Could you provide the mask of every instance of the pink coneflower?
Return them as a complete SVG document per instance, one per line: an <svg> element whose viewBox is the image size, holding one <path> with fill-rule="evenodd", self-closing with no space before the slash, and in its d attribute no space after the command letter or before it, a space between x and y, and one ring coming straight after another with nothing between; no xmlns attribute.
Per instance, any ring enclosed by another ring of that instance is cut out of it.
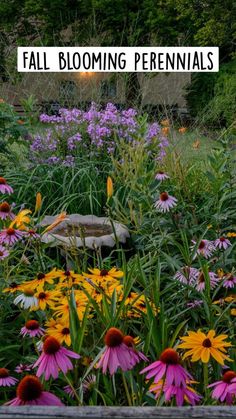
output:
<svg viewBox="0 0 236 419"><path fill-rule="evenodd" d="M15 372L19 373L19 374L33 370L32 369L32 364L20 364L15 368Z"/></svg>
<svg viewBox="0 0 236 419"><path fill-rule="evenodd" d="M0 368L0 386L7 387L13 386L19 381L15 378L10 376L9 374L9 370L5 368Z"/></svg>
<svg viewBox="0 0 236 419"><path fill-rule="evenodd" d="M190 308L195 308L199 307L203 304L203 300L194 300L194 301L187 303L187 307Z"/></svg>
<svg viewBox="0 0 236 419"><path fill-rule="evenodd" d="M169 196L167 192L162 192L159 198L154 205L156 209L160 211L161 212L169 212L172 207L176 206L177 200L176 198L170 195Z"/></svg>
<svg viewBox="0 0 236 419"><path fill-rule="evenodd" d="M180 359L178 354L175 350L171 348L167 348L160 354L160 359L142 370L140 373L142 374L147 372L146 379L150 379L150 378L154 377L154 383L158 383L165 376L165 382L167 386L173 385L178 386L182 385L186 387L186 382L192 379L191 375L180 365Z"/></svg>
<svg viewBox="0 0 236 419"><path fill-rule="evenodd" d="M37 239L41 237L40 236L35 230L31 229L25 232L25 238L33 239Z"/></svg>
<svg viewBox="0 0 236 419"><path fill-rule="evenodd" d="M193 256L196 257L197 255L198 254L203 256L207 259L210 258L215 250L214 242L212 242L208 240L201 240L196 251L196 254ZM196 241L192 240L193 244L193 246L191 246L191 250L193 250L196 244Z"/></svg>
<svg viewBox="0 0 236 419"><path fill-rule="evenodd" d="M205 276L203 272L200 272L200 273L196 281L196 287L197 291L201 292L202 291L206 288L206 280ZM209 272L210 284L210 288L213 289L217 286L220 280L220 278L213 272Z"/></svg>
<svg viewBox="0 0 236 419"><path fill-rule="evenodd" d="M22 336L24 337L27 335L31 337L39 337L43 335L44 335L44 329L40 327L39 322L35 320L30 320L26 322L24 327L21 328L21 330L20 334L24 335Z"/></svg>
<svg viewBox="0 0 236 419"><path fill-rule="evenodd" d="M221 402L226 402L226 404L230 405L233 403L233 399L236 395L236 373L233 371L227 370L223 375L222 380L216 382L208 386L210 388L214 388L212 395L211 393L212 398L219 400Z"/></svg>
<svg viewBox="0 0 236 419"><path fill-rule="evenodd" d="M127 346L123 342L124 337L122 332L118 329L113 327L108 330L105 336L105 345L106 343L105 349L97 365L98 368L102 368L103 375L104 373L105 375L108 369L111 375L112 375L116 372L119 367L124 371L131 370L136 363L136 360Z"/></svg>
<svg viewBox="0 0 236 419"><path fill-rule="evenodd" d="M12 245L18 241L24 236L24 232L17 230L13 228L6 228L0 232L0 244L3 244L11 246Z"/></svg>
<svg viewBox="0 0 236 419"><path fill-rule="evenodd" d="M129 335L125 335L123 339L123 343L130 349L132 356L136 359L136 363L138 363L141 361L143 361L148 362L148 358L141 352L136 350L135 346L135 342L133 337Z"/></svg>
<svg viewBox="0 0 236 419"><path fill-rule="evenodd" d="M234 288L236 285L236 276L233 276L233 274L228 274L223 277L223 287L228 288Z"/></svg>
<svg viewBox="0 0 236 419"><path fill-rule="evenodd" d="M58 377L60 369L65 375L68 370L73 370L73 364L69 358L79 359L81 356L61 346L59 342L54 337L50 336L45 339L43 345L43 349L42 353L39 358L33 366L38 368L36 375L39 377L44 374L47 381L51 375L55 380L55 378L59 378Z"/></svg>
<svg viewBox="0 0 236 419"><path fill-rule="evenodd" d="M4 404L10 406L33 405L43 405L60 406L64 406L60 399L51 393L46 391L43 391L43 387L41 383L38 378L32 375L26 375L20 382L17 388L17 397L10 401Z"/></svg>
<svg viewBox="0 0 236 419"><path fill-rule="evenodd" d="M165 173L162 171L160 171L156 174L155 179L160 181L161 181L161 182L167 179L169 179L169 176Z"/></svg>
<svg viewBox="0 0 236 419"><path fill-rule="evenodd" d="M231 243L227 238L223 237L219 237L221 238L216 239L214 243L215 247L217 248L226 250L230 245L231 247Z"/></svg>
<svg viewBox="0 0 236 419"><path fill-rule="evenodd" d="M14 215L11 211L11 208L9 204L6 202L2 202L0 205L0 219L4 220L8 218L11 219L15 218L14 217Z"/></svg>
<svg viewBox="0 0 236 419"><path fill-rule="evenodd" d="M195 282L199 274L199 270L198 269L186 266L182 268L181 269L181 270L176 273L174 277L174 279L175 279L184 284L193 285Z"/></svg>
<svg viewBox="0 0 236 419"><path fill-rule="evenodd" d="M154 384L150 386L150 391L155 393L155 398L157 399L160 395L162 390L164 394L165 401L168 402L170 401L172 397L174 397L176 401L176 405L178 406L182 406L185 400L189 405L195 405L199 402L202 397L198 394L196 392L189 384L190 383L186 383L186 386L176 386L172 385L168 386L165 383L163 387L163 381L161 380L158 384Z"/></svg>
<svg viewBox="0 0 236 419"><path fill-rule="evenodd" d="M0 245L0 260L2 260L9 256L9 251L4 248L4 247Z"/></svg>
<svg viewBox="0 0 236 419"><path fill-rule="evenodd" d="M8 185L5 178L1 177L0 178L0 193L5 194L12 194L13 192L13 191L12 187Z"/></svg>
<svg viewBox="0 0 236 419"><path fill-rule="evenodd" d="M86 393L93 390L94 387L96 383L96 376L93 374L89 375L87 377L83 382L82 385L83 392Z"/></svg>
<svg viewBox="0 0 236 419"><path fill-rule="evenodd" d="M68 397L75 398L75 392L73 388L69 385L67 385L63 387L64 392L70 396Z"/></svg>

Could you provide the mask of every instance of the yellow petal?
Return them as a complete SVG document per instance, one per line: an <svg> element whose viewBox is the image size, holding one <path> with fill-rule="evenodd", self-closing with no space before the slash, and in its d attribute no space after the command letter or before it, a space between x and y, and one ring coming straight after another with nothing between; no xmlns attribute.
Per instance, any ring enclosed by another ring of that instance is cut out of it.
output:
<svg viewBox="0 0 236 419"><path fill-rule="evenodd" d="M203 363L208 363L210 358L210 349L208 348L203 348L201 352L201 359Z"/></svg>

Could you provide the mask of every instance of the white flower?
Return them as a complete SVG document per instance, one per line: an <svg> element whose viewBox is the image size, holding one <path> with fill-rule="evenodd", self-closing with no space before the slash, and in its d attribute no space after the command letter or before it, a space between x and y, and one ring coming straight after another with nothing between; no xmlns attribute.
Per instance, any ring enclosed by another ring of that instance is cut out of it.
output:
<svg viewBox="0 0 236 419"><path fill-rule="evenodd" d="M38 305L38 300L34 295L28 296L23 293L19 295L14 299L14 304L16 305L20 303L20 307L24 309L28 309Z"/></svg>

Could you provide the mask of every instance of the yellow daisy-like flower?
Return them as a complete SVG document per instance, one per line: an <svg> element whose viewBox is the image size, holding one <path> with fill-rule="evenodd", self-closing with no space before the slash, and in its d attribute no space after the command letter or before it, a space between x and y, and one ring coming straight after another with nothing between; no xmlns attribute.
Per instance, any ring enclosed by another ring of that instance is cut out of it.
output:
<svg viewBox="0 0 236 419"><path fill-rule="evenodd" d="M31 286L36 288L41 287L45 285L45 283L52 284L54 283L54 279L58 278L58 274L56 269L54 267L54 269L47 273L39 272L36 277L32 280L31 281L27 281L27 284L30 284Z"/></svg>
<svg viewBox="0 0 236 419"><path fill-rule="evenodd" d="M233 237L231 238L236 237L236 232L228 232L227 235L227 237Z"/></svg>
<svg viewBox="0 0 236 419"><path fill-rule="evenodd" d="M8 287L3 289L3 293L9 292L10 293L15 293L17 291L22 291L23 289L22 284L18 284L14 282L10 283Z"/></svg>
<svg viewBox="0 0 236 419"><path fill-rule="evenodd" d="M231 360L226 354L225 356L226 351L225 347L229 347L232 346L230 342L224 342L224 340L228 338L228 335L220 335L215 337L216 333L214 330L210 330L207 335L199 329L197 332L189 331L188 335L180 338L184 341L177 347L183 349L188 349L188 351L184 354L183 359L191 356L191 361L194 362L201 360L204 363L208 363L212 356L219 364L224 365L224 360L231 361Z"/></svg>
<svg viewBox="0 0 236 419"><path fill-rule="evenodd" d="M114 283L114 280L117 280L123 277L124 275L125 274L121 271L120 271L115 267L111 268L113 269L108 270L104 269L100 270L98 268L90 269L88 270L92 273L83 273L84 277L87 278L91 279L99 284L102 283L102 285L105 281L107 282Z"/></svg>
<svg viewBox="0 0 236 419"><path fill-rule="evenodd" d="M55 316L60 318L60 321L64 322L68 322L69 320L69 313L70 311L69 306L69 302L67 296L63 296L65 297L59 299L56 303L57 304L52 304L51 307L55 312ZM88 303L88 299L83 292L84 291L76 290L74 293L78 316L80 321L82 320Z"/></svg>
<svg viewBox="0 0 236 419"><path fill-rule="evenodd" d="M47 335L52 336L58 340L60 344L66 343L67 346L71 346L71 338L70 333L69 322L61 322L59 321L51 327L47 328L46 331Z"/></svg>
<svg viewBox="0 0 236 419"><path fill-rule="evenodd" d="M56 298L59 298L61 294L57 291L48 291L44 290L41 288L39 288L37 294L36 292L35 296L38 300L38 304L36 308L38 310L46 310L47 306L51 307L54 303Z"/></svg>
<svg viewBox="0 0 236 419"><path fill-rule="evenodd" d="M84 277L82 275L78 274L77 274L73 271L67 271L57 270L58 275L59 279L59 282L57 286L59 288L71 288L75 285L79 285L84 283L85 281Z"/></svg>

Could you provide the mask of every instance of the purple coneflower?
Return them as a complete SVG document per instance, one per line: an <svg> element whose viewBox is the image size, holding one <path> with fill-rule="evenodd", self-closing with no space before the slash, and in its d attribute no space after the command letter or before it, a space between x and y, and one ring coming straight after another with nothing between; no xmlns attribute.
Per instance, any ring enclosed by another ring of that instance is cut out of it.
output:
<svg viewBox="0 0 236 419"><path fill-rule="evenodd" d="M193 285L195 282L199 274L199 273L198 269L187 266L181 268L181 270L176 273L174 277L174 279L184 284Z"/></svg>
<svg viewBox="0 0 236 419"><path fill-rule="evenodd" d="M196 287L197 291L201 292L201 291L205 290L206 286L206 280L205 276L203 272L200 272L200 273L196 281ZM213 272L209 272L210 284L210 288L213 289L217 286L220 280L220 278Z"/></svg>
<svg viewBox="0 0 236 419"><path fill-rule="evenodd" d="M138 362L143 361L147 362L149 361L147 357L141 352L136 350L135 345L134 339L132 336L128 335L125 335L123 339L123 343L130 349L132 356L136 359L136 363L140 363Z"/></svg>
<svg viewBox="0 0 236 419"><path fill-rule="evenodd" d="M0 247L0 260L2 260L9 256L9 251L5 249L1 244Z"/></svg>
<svg viewBox="0 0 236 419"><path fill-rule="evenodd" d="M211 257L213 252L215 251L215 247L214 242L212 242L208 240L201 240L196 251L196 254L193 256L196 257L197 255L198 254L203 256L207 259ZM196 244L196 241L192 240L193 244L193 246L191 246L191 250L193 250Z"/></svg>
<svg viewBox="0 0 236 419"><path fill-rule="evenodd" d="M32 375L26 375L20 382L17 388L17 397L10 401L4 404L10 406L33 405L43 405L60 406L64 406L60 399L50 392L43 391L43 387L41 383L38 378Z"/></svg>
<svg viewBox="0 0 236 419"><path fill-rule="evenodd" d="M75 392L73 388L69 385L67 385L63 387L64 392L70 396L68 397L75 398Z"/></svg>
<svg viewBox="0 0 236 419"><path fill-rule="evenodd" d="M139 373L142 374L147 372L146 379L150 379L150 378L154 377L154 383L158 383L165 376L165 382L167 386L173 385L178 386L182 385L182 386L186 387L186 382L192 379L191 375L180 365L180 359L178 354L175 350L171 348L166 348L161 354L159 360L151 364Z"/></svg>
<svg viewBox="0 0 236 419"><path fill-rule="evenodd" d="M194 301L187 303L187 307L190 308L195 308L199 307L203 304L203 300L194 300Z"/></svg>
<svg viewBox="0 0 236 419"><path fill-rule="evenodd" d="M223 277L223 287L228 288L234 288L236 285L236 276L233 276L233 274L228 274Z"/></svg>
<svg viewBox="0 0 236 419"><path fill-rule="evenodd" d="M164 171L159 171L156 175L155 178L156 180L163 181L170 178L169 177L166 173L162 172Z"/></svg>
<svg viewBox="0 0 236 419"><path fill-rule="evenodd" d="M86 379L82 382L82 388L84 393L91 391L94 387L96 383L96 376L93 374L89 375L88 375Z"/></svg>
<svg viewBox="0 0 236 419"><path fill-rule="evenodd" d="M227 238L223 237L219 237L221 238L216 239L214 243L215 247L217 248L226 250L230 245L231 247L231 243Z"/></svg>
<svg viewBox="0 0 236 419"><path fill-rule="evenodd" d="M18 241L24 236L24 232L23 232L10 227L5 229L0 232L0 244L3 244L11 246L12 245Z"/></svg>
<svg viewBox="0 0 236 419"><path fill-rule="evenodd" d="M55 378L59 378L58 377L60 369L65 375L68 370L73 370L73 364L69 358L79 359L81 356L61 346L59 342L54 337L50 336L45 339L43 345L43 349L42 353L39 358L33 366L38 368L36 375L39 377L44 374L47 381L51 375L55 380Z"/></svg>
<svg viewBox="0 0 236 419"><path fill-rule="evenodd" d="M104 373L105 375L108 369L111 375L112 375L116 372L119 367L124 371L131 370L136 363L136 359L131 352L128 347L128 346L123 343L123 339L124 337L122 333L119 329L112 327L107 332L105 336L105 345L106 343L105 349L97 365L98 368L102 368L103 375Z"/></svg>
<svg viewBox="0 0 236 419"><path fill-rule="evenodd" d="M25 324L25 326L21 328L21 330L20 334L22 334L24 338L27 335L31 337L39 337L43 335L44 335L44 329L40 327L39 322L35 320L28 320Z"/></svg>
<svg viewBox="0 0 236 419"><path fill-rule="evenodd" d="M31 371L32 367L32 364L20 364L15 368L15 372L19 373L20 374L26 372Z"/></svg>
<svg viewBox="0 0 236 419"><path fill-rule="evenodd" d="M161 392L162 391L163 391L166 403L167 402L169 402L173 396L175 398L177 407L178 406L182 406L185 400L189 405L195 405L200 401L201 397L191 386L186 383L186 386L181 386L183 385L177 386L173 385L167 386L165 383L163 387L163 381L161 380L158 384L154 384L150 386L150 391L155 393L155 397L156 399L160 396Z"/></svg>
<svg viewBox="0 0 236 419"><path fill-rule="evenodd" d="M0 368L0 386L7 387L13 386L19 381L15 378L10 376L9 374L9 370L5 368Z"/></svg>
<svg viewBox="0 0 236 419"><path fill-rule="evenodd" d="M230 406L233 402L233 396L236 396L236 374L234 371L228 370L223 375L222 380L213 383L208 386L210 388L214 388L212 395L211 393L212 398L219 400L220 402L224 402Z"/></svg>
<svg viewBox="0 0 236 419"><path fill-rule="evenodd" d="M41 237L40 236L35 230L31 229L27 231L25 231L25 238L33 239L37 239Z"/></svg>
<svg viewBox="0 0 236 419"><path fill-rule="evenodd" d="M0 219L4 220L8 218L12 220L14 218L14 214L11 212L11 208L9 204L6 202L2 202L0 205Z"/></svg>
<svg viewBox="0 0 236 419"><path fill-rule="evenodd" d="M5 178L1 177L0 178L0 193L5 194L12 194L13 192L13 191L12 187L8 185Z"/></svg>
<svg viewBox="0 0 236 419"><path fill-rule="evenodd" d="M162 192L159 198L154 205L156 209L160 211L161 212L169 212L172 207L176 206L177 200L176 198L170 195L166 192Z"/></svg>

